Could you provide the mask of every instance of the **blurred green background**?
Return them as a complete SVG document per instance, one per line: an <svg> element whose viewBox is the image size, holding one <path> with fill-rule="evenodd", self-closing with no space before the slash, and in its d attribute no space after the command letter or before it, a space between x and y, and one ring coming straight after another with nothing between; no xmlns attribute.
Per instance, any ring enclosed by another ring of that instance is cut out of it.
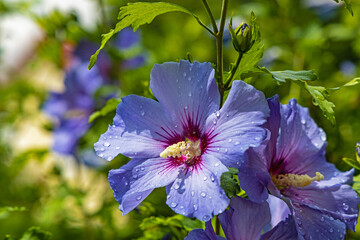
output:
<svg viewBox="0 0 360 240"><path fill-rule="evenodd" d="M107 181L107 174L110 169L119 167L129 160L119 156L109 163L96 167L90 167L81 163L81 159L54 153L51 149L53 141L53 124L48 116L41 109L50 91L64 91L64 71L67 59L65 49L68 44L76 46L79 41L85 38L100 44L100 35L115 26L118 9L129 1L103 0L58 1L54 0L1 0L0 5L0 239L18 239L32 226L40 227L41 231L51 232L53 239L182 239L193 227L201 227L201 223L174 214L165 203L165 189L155 190L136 210L125 216L120 212ZM320 78L313 84L328 87L339 86L360 75L360 2L352 1L354 17L341 5L329 0L230 0L228 15L234 14L234 22L238 24L249 19L250 11L255 12L265 48L265 52L260 64L272 70L315 70ZM215 41L191 16L180 13L168 13L155 18L152 24L140 28L141 42L131 51L145 53L146 61L141 67L134 69L120 69L117 64L125 57L117 52L110 42L105 49L111 58L111 80L122 96L134 94L150 97L149 83L150 71L153 64L185 59L188 51L196 61L216 62ZM261 76L250 81L268 97L279 94L282 104L293 98L297 98L300 104L310 108L311 115L328 136L327 159L343 171L351 168L341 161L343 157L355 158L355 143L360 141L360 87L344 88L332 94L330 99L335 105L336 126L332 127L319 108L313 106L311 96L294 84L277 85L272 79ZM85 135L80 139L77 150L90 149L111 122L115 112L111 112L95 121ZM201 1L189 0L170 0L193 11L206 23L210 25ZM225 41L225 67L236 60L236 54L230 41ZM216 18L220 15L221 0L208 0ZM347 239L359 239L360 234L350 233ZM96 107L100 109L104 104L99 103Z"/></svg>

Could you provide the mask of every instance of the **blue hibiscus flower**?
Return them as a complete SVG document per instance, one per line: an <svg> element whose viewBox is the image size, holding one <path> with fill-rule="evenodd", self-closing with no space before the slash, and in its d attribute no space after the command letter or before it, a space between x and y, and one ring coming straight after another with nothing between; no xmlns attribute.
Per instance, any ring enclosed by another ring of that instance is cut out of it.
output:
<svg viewBox="0 0 360 240"><path fill-rule="evenodd" d="M241 81L235 81L224 105L219 111L220 97L214 77L214 70L210 63L197 63L191 64L185 60L178 63L165 63L161 65L155 65L151 73L150 88L158 101L134 95L124 97L118 107L113 123L94 146L98 156L111 160L120 153L133 159L118 170L110 170L109 181L115 197L120 204L119 208L125 214L133 209L156 188L165 186L167 193L167 203L175 212L191 217L206 221L225 210L228 205L229 200L220 186L220 177L223 172L228 171L226 167L236 167L242 163L245 151L251 146L258 146L266 136L266 131L261 126L270 112L263 93Z"/></svg>
<svg viewBox="0 0 360 240"><path fill-rule="evenodd" d="M297 232L293 218L288 218L284 221L282 221L271 230L261 234L264 230L270 224L271 218L269 206L268 202L256 203L244 198L236 197L231 199L230 208L218 216L221 225L227 240L282 240L297 239ZM212 226L211 221L207 221L205 230L199 229L192 230L184 240L220 240L225 238L216 235Z"/></svg>
<svg viewBox="0 0 360 240"><path fill-rule="evenodd" d="M268 197L268 191L273 195L285 201L289 207L278 208L283 212L278 212L278 216L286 216L291 212L301 239L343 239L346 231L346 227L354 231L357 220L359 199L355 191L348 184L352 180L353 170L343 173L337 170L334 165L327 162L325 158L326 138L325 133L316 124L310 116L307 108L300 107L294 98L288 105L280 105L277 96L268 100L271 111L270 116L265 126L272 133L260 147L249 149L248 154L248 160L239 171L240 186L244 189L251 200L258 202L265 201Z"/></svg>

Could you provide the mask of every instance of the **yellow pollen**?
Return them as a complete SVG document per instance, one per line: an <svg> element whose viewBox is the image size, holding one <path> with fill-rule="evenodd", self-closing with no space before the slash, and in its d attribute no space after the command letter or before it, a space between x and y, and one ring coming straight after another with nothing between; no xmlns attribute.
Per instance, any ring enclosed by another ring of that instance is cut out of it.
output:
<svg viewBox="0 0 360 240"><path fill-rule="evenodd" d="M200 156L201 155L200 144L200 140L193 142L187 139L185 140L187 141L182 141L172 145L168 146L164 151L160 153L160 157L164 158L173 157L178 157L185 156L187 160L191 159L196 156Z"/></svg>
<svg viewBox="0 0 360 240"><path fill-rule="evenodd" d="M287 188L291 186L292 187L297 188L301 187L305 187L309 185L314 181L319 181L324 179L324 177L320 172L316 172L316 176L312 178L308 175L304 174L305 175L289 174L281 174L274 176L271 177L272 180L276 187L281 188Z"/></svg>

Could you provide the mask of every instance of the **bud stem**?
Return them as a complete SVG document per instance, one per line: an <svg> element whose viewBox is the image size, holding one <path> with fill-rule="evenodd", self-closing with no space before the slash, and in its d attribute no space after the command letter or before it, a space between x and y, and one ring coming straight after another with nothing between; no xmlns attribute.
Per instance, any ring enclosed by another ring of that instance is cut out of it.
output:
<svg viewBox="0 0 360 240"><path fill-rule="evenodd" d="M223 0L220 21L220 25L219 30L216 35L217 55L217 66L218 80L218 84L220 95L220 107L221 107L223 103L223 99L225 90L223 80L223 36L225 23L228 5L228 0Z"/></svg>
<svg viewBox="0 0 360 240"><path fill-rule="evenodd" d="M206 0L202 0L202 2L206 10L209 17L210 18L214 33L217 34L218 32L218 30L216 22L214 17L208 4Z"/></svg>
<svg viewBox="0 0 360 240"><path fill-rule="evenodd" d="M238 57L236 61L235 65L232 69L230 75L228 77L224 86L225 91L228 90L229 86L233 79L238 68L242 58L243 54L242 52L239 52Z"/></svg>

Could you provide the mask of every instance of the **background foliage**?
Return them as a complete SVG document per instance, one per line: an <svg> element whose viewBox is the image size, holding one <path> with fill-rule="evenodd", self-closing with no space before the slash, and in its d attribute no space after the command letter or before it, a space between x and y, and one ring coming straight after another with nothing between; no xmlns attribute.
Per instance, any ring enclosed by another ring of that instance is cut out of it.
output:
<svg viewBox="0 0 360 240"><path fill-rule="evenodd" d="M183 239L191 229L202 227L203 223L174 214L165 204L165 189L157 189L136 210L125 216L117 209L118 204L114 199L107 180L108 169L120 167L129 160L120 156L109 162L95 168L83 164L83 159L55 154L51 151L52 137L51 131L53 127L49 117L42 112L41 108L50 91L63 89L64 66L66 59L64 48L68 43L75 45L84 37L100 44L100 35L115 27L118 10L129 1L104 0L80 1L96 5L98 15L90 17L90 27L86 24L80 10L65 11L61 9L51 8L44 12L38 10L46 6L40 1L0 1L0 22L5 22L6 17L15 15L29 18L40 27L40 37L35 41L30 51L9 70L5 68L9 59L4 57L9 49L0 42L0 70L7 75L1 76L0 89L0 239ZM328 88L338 87L360 75L360 3L352 1L353 17L342 5L329 0L243 0L230 1L229 12L234 14L233 26L249 20L251 11L255 12L260 29L264 52L260 65L275 71L286 70L314 70L319 78L311 84ZM112 66L111 78L122 96L134 94L150 97L149 78L153 64L185 59L188 52L195 60L216 62L215 42L212 36L199 25L193 16L178 11L157 16L150 25L146 24L139 29L142 40L137 47L127 52L119 52L111 41L103 49L111 56ZM336 123L334 127L323 115L321 110L313 105L311 96L295 82L289 82L279 85L269 76L265 74L244 80L254 85L268 97L278 93L283 104L291 98L297 98L300 104L310 108L311 115L328 136L327 159L343 171L351 168L341 159L345 157L354 159L355 144L360 141L360 90L358 86L343 88L331 94L330 99L335 105ZM78 150L89 149L112 121L115 112L110 109L99 113L88 131L79 142ZM210 27L206 14L200 1L188 0L168 0L190 10ZM146 63L138 69L123 69L117 64L131 54L146 53ZM225 68L237 59L228 35L225 41ZM219 18L221 1L208 0L214 12ZM359 233L350 233L348 239L356 239L360 237ZM9 28L22 31L23 25L15 24ZM6 38L4 27L0 26L0 37ZM105 103L99 103L96 109L101 109Z"/></svg>

